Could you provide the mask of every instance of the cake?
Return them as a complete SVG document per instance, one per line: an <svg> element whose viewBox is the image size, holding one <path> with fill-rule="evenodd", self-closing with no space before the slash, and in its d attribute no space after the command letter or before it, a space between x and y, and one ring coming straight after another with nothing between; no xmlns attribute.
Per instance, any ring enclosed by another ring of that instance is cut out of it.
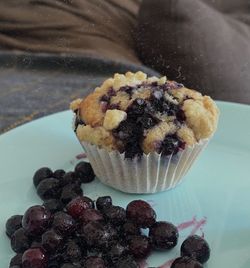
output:
<svg viewBox="0 0 250 268"><path fill-rule="evenodd" d="M135 188L134 192L154 192L167 189L176 185L189 168L201 149L205 146L216 130L219 112L215 102L208 96L204 96L197 91L185 87L181 84L174 81L169 81L165 76L160 78L150 77L140 71L136 73L117 74L105 81L84 99L78 99L72 102L70 108L75 112L74 130L79 140L84 147L94 169L101 181L123 191L127 191L122 184L117 188L114 183L109 171L104 169L108 166L110 171L115 169L114 173L126 184L129 184L130 192ZM168 182L157 188L155 180ZM136 176L140 177L138 182L133 185ZM140 187L146 181L150 181L149 185ZM136 174L131 174L131 170L136 168ZM175 175L178 174L178 180L174 179ZM140 176L147 176L146 180ZM149 190L152 184L154 189ZM168 180L172 181L171 186ZM156 166L152 167L153 162Z"/></svg>

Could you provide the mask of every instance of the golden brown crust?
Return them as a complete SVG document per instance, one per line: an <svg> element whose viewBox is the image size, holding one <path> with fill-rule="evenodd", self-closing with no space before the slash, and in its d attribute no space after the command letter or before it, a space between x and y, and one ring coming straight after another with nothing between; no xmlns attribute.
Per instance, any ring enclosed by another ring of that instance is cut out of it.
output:
<svg viewBox="0 0 250 268"><path fill-rule="evenodd" d="M218 111L211 98L207 96L204 96L203 99L199 100L195 100L191 99L185 101L183 105L183 109L185 113L187 126L192 129L194 133L197 140L198 140L210 137L214 132L217 126L217 120L218 122L217 114L218 116Z"/></svg>
<svg viewBox="0 0 250 268"><path fill-rule="evenodd" d="M117 128L122 121L126 119L127 115L126 112L119 110L116 109L112 110L107 110L105 116L103 125L106 130L111 130Z"/></svg>
<svg viewBox="0 0 250 268"><path fill-rule="evenodd" d="M132 101L131 99L130 101L129 95L125 92L117 92L117 95L112 97L110 101L111 104L116 105L116 104L119 105L121 110L125 111Z"/></svg>
<svg viewBox="0 0 250 268"><path fill-rule="evenodd" d="M102 107L99 100L100 98L103 94L102 92L95 92L89 95L84 99L82 101L80 104L80 112L79 110L80 115L83 120L87 125L96 126L101 126L105 115L103 111L102 112Z"/></svg>
<svg viewBox="0 0 250 268"><path fill-rule="evenodd" d="M192 145L196 143L197 141L194 134L193 130L187 126L183 125L185 126L183 126L179 129L177 131L178 138L179 136L186 144L191 146Z"/></svg>

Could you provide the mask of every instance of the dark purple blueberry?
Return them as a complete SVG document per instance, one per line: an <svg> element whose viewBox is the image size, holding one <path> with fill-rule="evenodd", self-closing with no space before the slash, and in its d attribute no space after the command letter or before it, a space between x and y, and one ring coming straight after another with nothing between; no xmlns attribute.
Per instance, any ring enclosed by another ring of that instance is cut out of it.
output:
<svg viewBox="0 0 250 268"><path fill-rule="evenodd" d="M55 171L54 170L53 177L60 180L61 179L62 179L66 172L64 170L60 169L59 169Z"/></svg>
<svg viewBox="0 0 250 268"><path fill-rule="evenodd" d="M65 253L60 253L60 249L59 252L57 252L53 254L52 253L49 257L48 266L48 268L60 268L63 263L64 263L64 259L63 254Z"/></svg>
<svg viewBox="0 0 250 268"><path fill-rule="evenodd" d="M120 110L120 105L117 103L112 103L114 104L109 104L108 107L109 110L117 109Z"/></svg>
<svg viewBox="0 0 250 268"><path fill-rule="evenodd" d="M83 162L84 161L80 162L76 165L75 170L76 175L80 178L82 183L88 183L94 180L95 176L94 172L90 164L91 163Z"/></svg>
<svg viewBox="0 0 250 268"><path fill-rule="evenodd" d="M85 241L88 247L91 248L104 249L108 247L110 243L110 241L114 238L115 232L113 232L108 227L97 221L92 221L82 227L82 237Z"/></svg>
<svg viewBox="0 0 250 268"><path fill-rule="evenodd" d="M106 207L103 211L105 217L107 221L111 223L112 224L116 225L123 224L125 222L126 218L126 213L125 209L119 206L108 206L110 207Z"/></svg>
<svg viewBox="0 0 250 268"><path fill-rule="evenodd" d="M59 199L50 199L46 200L43 204L44 207L52 213L54 213L63 209L64 205L62 203Z"/></svg>
<svg viewBox="0 0 250 268"><path fill-rule="evenodd" d="M63 187L60 199L62 203L66 205L67 204L72 200L78 196L82 196L83 192L80 185L78 184L69 184Z"/></svg>
<svg viewBox="0 0 250 268"><path fill-rule="evenodd" d="M191 99L192 101L193 97L186 95L185 95L183 99L183 103L186 99L187 100Z"/></svg>
<svg viewBox="0 0 250 268"><path fill-rule="evenodd" d="M21 268L22 262L22 255L24 254L19 254L21 253L17 254L11 259L10 263L9 267L10 265L10 268L15 267L13 266L17 266Z"/></svg>
<svg viewBox="0 0 250 268"><path fill-rule="evenodd" d="M11 239L11 248L17 253L22 253L29 248L31 243L30 239L23 228L19 228L21 229L16 230L12 236Z"/></svg>
<svg viewBox="0 0 250 268"><path fill-rule="evenodd" d="M161 222L156 222L152 227L151 225L149 232L149 236L150 238L154 249L161 250L165 250L170 249L176 246L177 244L179 235L178 230L173 224L168 222L160 221Z"/></svg>
<svg viewBox="0 0 250 268"><path fill-rule="evenodd" d="M49 259L47 268L61 268L62 266L58 263L55 261L50 261L50 259Z"/></svg>
<svg viewBox="0 0 250 268"><path fill-rule="evenodd" d="M101 212L95 209L87 209L83 210L80 216L80 221L84 224L85 224L92 221L103 221L104 219L104 218Z"/></svg>
<svg viewBox="0 0 250 268"><path fill-rule="evenodd" d="M24 216L20 215L16 215L12 216L7 220L6 224L5 228L6 226L6 233L10 238L14 233L15 231L22 227L22 217Z"/></svg>
<svg viewBox="0 0 250 268"><path fill-rule="evenodd" d="M88 247L92 247L97 246L98 241L102 240L104 236L104 232L105 232L103 224L100 223L95 221L92 221L87 224L83 226L82 231L82 236L86 243Z"/></svg>
<svg viewBox="0 0 250 268"><path fill-rule="evenodd" d="M47 178L49 178L53 177L53 173L52 170L47 167L43 167L39 169L35 172L35 173L33 177L33 182L35 186L36 188L38 184L43 180Z"/></svg>
<svg viewBox="0 0 250 268"><path fill-rule="evenodd" d="M192 258L185 256L184 257L180 257L176 259L175 259L170 268L203 268L203 265L197 261L192 259Z"/></svg>
<svg viewBox="0 0 250 268"><path fill-rule="evenodd" d="M131 220L132 222L136 223L139 227L143 228L147 228L151 226L155 223L156 218L156 214L152 207L146 202L142 200L135 200L131 202L130 202L127 207L126 210L127 218Z"/></svg>
<svg viewBox="0 0 250 268"><path fill-rule="evenodd" d="M153 88L158 86L158 82L156 81L152 81L154 82L150 82L152 83L150 84L153 89L155 89Z"/></svg>
<svg viewBox="0 0 250 268"><path fill-rule="evenodd" d="M208 244L205 239L197 235L191 235L185 240L184 241L181 246L181 256L186 256L190 257L195 260L199 261L200 263L204 263L209 259L210 255L210 249Z"/></svg>
<svg viewBox="0 0 250 268"><path fill-rule="evenodd" d="M121 229L121 234L125 236L126 239L127 236L134 235L139 235L141 234L141 230L140 229L137 225L137 224L131 221L128 221L124 223Z"/></svg>
<svg viewBox="0 0 250 268"><path fill-rule="evenodd" d="M48 263L48 259L43 249L41 248L32 248L34 249L29 249L25 251L22 257L22 268L47 268Z"/></svg>
<svg viewBox="0 0 250 268"><path fill-rule="evenodd" d="M74 125L74 129L75 133L78 126L79 125L84 125L85 123L80 117L79 113L78 115L78 110L77 110Z"/></svg>
<svg viewBox="0 0 250 268"><path fill-rule="evenodd" d="M133 91L135 88L136 87L128 86L122 86L124 87L120 87L119 91L121 91L125 92L129 95L132 96Z"/></svg>
<svg viewBox="0 0 250 268"><path fill-rule="evenodd" d="M141 98L138 98L134 100L127 109L127 114L133 116L133 117L136 116L142 115L144 113L145 109L147 106L147 104L145 100Z"/></svg>
<svg viewBox="0 0 250 268"><path fill-rule="evenodd" d="M104 228L111 240L118 240L119 238L119 234L118 229L119 231L119 226L115 226L110 223L106 223L104 227Z"/></svg>
<svg viewBox="0 0 250 268"><path fill-rule="evenodd" d="M67 189L66 189L64 190L63 190L61 195L60 200L64 205L66 205L75 198L79 196L75 191L71 191Z"/></svg>
<svg viewBox="0 0 250 268"><path fill-rule="evenodd" d="M150 104L149 111L153 113L158 112L162 113L160 114L165 114L169 116L176 116L176 113L179 111L180 107L180 106L168 101L168 100L165 99L164 96L157 92L158 93L152 93L150 100Z"/></svg>
<svg viewBox="0 0 250 268"><path fill-rule="evenodd" d="M57 212L54 216L52 226L55 230L57 232L63 235L68 235L72 233L74 231L75 227L75 222L73 218L68 214L64 212Z"/></svg>
<svg viewBox="0 0 250 268"><path fill-rule="evenodd" d="M119 259L128 254L128 248L119 243L114 243L109 249L106 255L106 257L107 261L111 264L115 264Z"/></svg>
<svg viewBox="0 0 250 268"><path fill-rule="evenodd" d="M164 101L162 105L163 113L164 113L170 116L174 116L178 106L171 104L170 102Z"/></svg>
<svg viewBox="0 0 250 268"><path fill-rule="evenodd" d="M61 236L58 234L53 230L47 230L42 236L42 245L45 250L49 253L52 253L56 251L60 246L63 240L62 236Z"/></svg>
<svg viewBox="0 0 250 268"><path fill-rule="evenodd" d="M110 103L111 97L116 95L116 91L112 88L107 92L107 94L101 96L99 100L100 100L100 102L108 104Z"/></svg>
<svg viewBox="0 0 250 268"><path fill-rule="evenodd" d="M83 257L87 255L87 245L81 234L81 228L79 228L71 237L79 246L81 249L82 255Z"/></svg>
<svg viewBox="0 0 250 268"><path fill-rule="evenodd" d="M65 263L61 266L59 267L61 268L78 268L76 266L70 263Z"/></svg>
<svg viewBox="0 0 250 268"><path fill-rule="evenodd" d="M96 256L91 256L87 258L84 263L83 268L106 268L104 260L100 257Z"/></svg>
<svg viewBox="0 0 250 268"><path fill-rule="evenodd" d="M60 182L58 179L52 178L48 178L43 180L38 184L37 189L37 193L39 197L43 200L58 198L60 196L61 190Z"/></svg>
<svg viewBox="0 0 250 268"><path fill-rule="evenodd" d="M180 140L176 135L167 135L164 139L161 146L161 151L163 155L169 155L178 153L179 150L185 148L185 143Z"/></svg>
<svg viewBox="0 0 250 268"><path fill-rule="evenodd" d="M102 102L100 103L101 105L101 110L104 114L108 109L108 103L106 102Z"/></svg>
<svg viewBox="0 0 250 268"><path fill-rule="evenodd" d="M74 184L68 185L63 188L66 189L73 191L79 195L83 195L83 191L80 184L76 183Z"/></svg>
<svg viewBox="0 0 250 268"><path fill-rule="evenodd" d="M140 267L137 263L132 256L128 256L120 258L116 264L115 264L114 268L138 268Z"/></svg>
<svg viewBox="0 0 250 268"><path fill-rule="evenodd" d="M69 184L79 184L80 186L81 182L80 179L76 174L76 173L71 171L66 173L65 173L61 179L60 180L61 185L64 186L65 186Z"/></svg>
<svg viewBox="0 0 250 268"><path fill-rule="evenodd" d="M73 218L77 218L81 215L84 210L89 209L93 209L94 207L94 202L89 198L85 196L78 196L69 202L66 208L67 208L68 215L69 213Z"/></svg>
<svg viewBox="0 0 250 268"><path fill-rule="evenodd" d="M176 114L176 117L179 122L184 122L186 119L186 117L184 112L181 108Z"/></svg>
<svg viewBox="0 0 250 268"><path fill-rule="evenodd" d="M177 128L178 129L182 127L182 123L176 119L174 119L173 122L176 126ZM158 142L160 145L158 148L162 148L161 147L161 142L158 141ZM157 151L158 151L158 150L157 149Z"/></svg>
<svg viewBox="0 0 250 268"><path fill-rule="evenodd" d="M151 247L150 242L148 237L143 235L139 235L130 237L128 242L129 246L129 250L132 255L137 259L140 259L145 258L149 255L151 251Z"/></svg>
<svg viewBox="0 0 250 268"><path fill-rule="evenodd" d="M30 248L35 248L42 247L42 242L39 236L37 239L32 241Z"/></svg>
<svg viewBox="0 0 250 268"><path fill-rule="evenodd" d="M102 95L100 99L101 102L109 102L110 100L110 96L106 95Z"/></svg>
<svg viewBox="0 0 250 268"><path fill-rule="evenodd" d="M143 154L143 151L139 143L135 141L132 140L131 142L127 142L125 146L125 158L128 159L140 159Z"/></svg>
<svg viewBox="0 0 250 268"><path fill-rule="evenodd" d="M96 205L97 209L102 210L107 207L113 206L112 205L112 198L109 196L101 196L103 197L98 197L96 201Z"/></svg>
<svg viewBox="0 0 250 268"><path fill-rule="evenodd" d="M105 246L108 245L106 249L103 249L103 251L107 251L105 250L110 247L114 242L119 240L120 236L119 235L119 230L118 232L119 227L117 226L115 226L110 223L105 223L104 222L103 227L105 233L104 237L105 237L107 241L104 241L104 244ZM102 223L101 221L100 223Z"/></svg>
<svg viewBox="0 0 250 268"><path fill-rule="evenodd" d="M43 206L36 205L29 208L25 213L22 220L22 225L26 232L31 235L35 236L40 235L50 226L51 214L52 213Z"/></svg>
<svg viewBox="0 0 250 268"><path fill-rule="evenodd" d="M80 247L74 240L70 240L65 244L64 249L64 251L63 256L64 254L64 259L65 261L74 263L81 260L82 256L82 252Z"/></svg>
<svg viewBox="0 0 250 268"><path fill-rule="evenodd" d="M80 262L74 262L75 267L73 268L82 268L82 263Z"/></svg>
<svg viewBox="0 0 250 268"><path fill-rule="evenodd" d="M145 129L149 129L153 127L159 123L160 121L160 120L153 116L149 114L145 113L140 117L138 117L137 122L139 124Z"/></svg>
<svg viewBox="0 0 250 268"><path fill-rule="evenodd" d="M165 111L163 110L168 110L169 108L163 97L163 94L160 98L159 94L152 94L150 98L150 106L149 108L150 112L154 113L158 112L162 113Z"/></svg>
<svg viewBox="0 0 250 268"><path fill-rule="evenodd" d="M138 133L138 135L136 135L137 133L133 133L138 130L139 129L137 127L136 129L136 124L135 120L131 120L127 119L127 120L122 121L119 125L114 131L113 129L113 135L117 138L125 142L127 142L127 140L133 136L137 136L141 135L139 130Z"/></svg>
<svg viewBox="0 0 250 268"><path fill-rule="evenodd" d="M169 116L177 116L177 114L178 114L180 110L180 106L170 102L169 101L168 106L169 107L168 111L166 111Z"/></svg>
<svg viewBox="0 0 250 268"><path fill-rule="evenodd" d="M117 91L112 88L111 87L108 91L108 96L113 97L111 96L116 96L117 95Z"/></svg>

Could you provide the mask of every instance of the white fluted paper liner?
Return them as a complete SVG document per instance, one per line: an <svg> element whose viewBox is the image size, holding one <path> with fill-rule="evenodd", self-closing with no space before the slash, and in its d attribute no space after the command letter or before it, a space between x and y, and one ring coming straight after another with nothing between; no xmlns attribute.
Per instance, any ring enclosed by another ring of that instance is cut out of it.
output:
<svg viewBox="0 0 250 268"><path fill-rule="evenodd" d="M165 156L157 153L143 154L140 160L136 160L124 159L124 153L120 153L117 151L108 152L108 151L97 146L81 141L81 143L84 149L96 175L102 183L124 192L131 193L154 193L159 192L173 188L181 182L184 176L190 168L197 157L207 144L210 139L205 139L192 146L188 146L182 151L175 155Z"/></svg>

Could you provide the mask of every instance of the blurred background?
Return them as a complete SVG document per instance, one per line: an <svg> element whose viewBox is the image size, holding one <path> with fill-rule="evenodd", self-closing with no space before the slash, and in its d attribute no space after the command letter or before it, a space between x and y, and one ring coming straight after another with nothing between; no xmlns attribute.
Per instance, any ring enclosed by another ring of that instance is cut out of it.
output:
<svg viewBox="0 0 250 268"><path fill-rule="evenodd" d="M42 116L67 109L71 100L84 96L105 79L117 72L136 71L141 70L150 75L165 75L170 79L183 83L188 87L198 90L218 100L250 104L250 0L244 0L0 0L0 132L4 132L26 122Z"/></svg>

